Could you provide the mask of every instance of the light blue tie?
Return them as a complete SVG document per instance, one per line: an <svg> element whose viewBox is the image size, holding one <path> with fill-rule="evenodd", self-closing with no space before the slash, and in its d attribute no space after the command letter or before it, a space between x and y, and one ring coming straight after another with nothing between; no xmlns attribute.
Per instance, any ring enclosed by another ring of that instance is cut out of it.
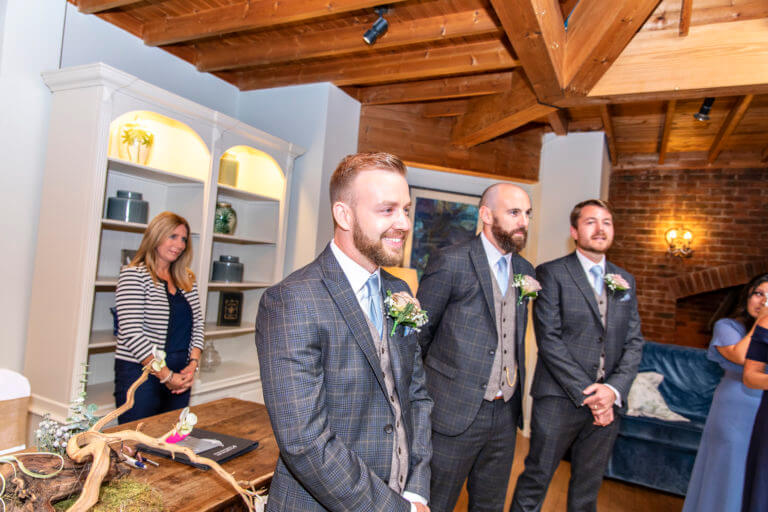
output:
<svg viewBox="0 0 768 512"><path fill-rule="evenodd" d="M377 274L372 274L366 283L366 289L368 296L368 314L371 321L376 328L380 338L381 338L383 331L383 325L379 287L379 280Z"/></svg>
<svg viewBox="0 0 768 512"><path fill-rule="evenodd" d="M600 265L595 265L590 268L590 273L593 277L594 288L598 296L602 295L603 291L603 278L602 280L603 270Z"/></svg>
<svg viewBox="0 0 768 512"><path fill-rule="evenodd" d="M503 256L498 260L497 267L497 281L499 285L502 295L506 292L508 284L508 280L509 274L507 266L507 259Z"/></svg>

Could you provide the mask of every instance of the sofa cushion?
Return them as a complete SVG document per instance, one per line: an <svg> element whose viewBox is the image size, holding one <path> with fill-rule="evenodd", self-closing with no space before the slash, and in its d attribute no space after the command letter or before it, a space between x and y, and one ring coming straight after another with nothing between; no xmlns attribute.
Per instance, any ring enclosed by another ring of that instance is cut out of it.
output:
<svg viewBox="0 0 768 512"><path fill-rule="evenodd" d="M635 416L657 418L662 420L680 422L689 422L690 420L684 416L676 413L669 408L666 403L658 388L665 377L658 372L640 372L634 380L627 398L627 402L628 408L626 412L626 416Z"/></svg>
<svg viewBox="0 0 768 512"><path fill-rule="evenodd" d="M702 433L703 425L694 421L688 422L673 422L647 417L633 417L622 415L619 436L634 439L647 441L649 445L653 445L662 450L668 447L675 447L679 449L689 450L694 453L697 451Z"/></svg>

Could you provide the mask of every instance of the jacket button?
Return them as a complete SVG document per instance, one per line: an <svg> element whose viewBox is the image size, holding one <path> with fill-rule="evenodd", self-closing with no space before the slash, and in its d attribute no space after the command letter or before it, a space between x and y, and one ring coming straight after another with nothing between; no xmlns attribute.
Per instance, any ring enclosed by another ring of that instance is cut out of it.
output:
<svg viewBox="0 0 768 512"><path fill-rule="evenodd" d="M484 383L480 385L481 389L486 389L487 385L487 384Z"/></svg>
<svg viewBox="0 0 768 512"><path fill-rule="evenodd" d="M384 432L387 434L391 434L393 431L393 427L391 424L387 424L384 428Z"/></svg>

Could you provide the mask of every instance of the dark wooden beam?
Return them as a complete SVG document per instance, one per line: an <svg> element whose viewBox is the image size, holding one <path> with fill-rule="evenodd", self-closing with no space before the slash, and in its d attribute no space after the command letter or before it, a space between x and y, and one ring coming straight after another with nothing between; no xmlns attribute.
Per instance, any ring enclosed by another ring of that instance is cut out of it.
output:
<svg viewBox="0 0 768 512"><path fill-rule="evenodd" d="M358 89L357 98L361 103L371 105L428 101L485 95L503 92L510 89L512 81L513 71L443 78L365 87Z"/></svg>
<svg viewBox="0 0 768 512"><path fill-rule="evenodd" d="M263 32L258 34L259 39L269 43L250 42L234 46L210 48L200 47L196 65L199 71L212 71L273 64L283 62L321 57L336 56L357 52L370 51L371 47L364 42L362 36L367 25L356 24L351 26L322 30L308 30L301 36L292 35L286 36L279 32ZM375 49L390 48L456 38L498 33L499 29L494 21L485 10L471 9L465 11L399 22L391 23L386 33L375 42Z"/></svg>
<svg viewBox="0 0 768 512"><path fill-rule="evenodd" d="M745 114L754 96L751 93L740 98L731 110L722 125L709 151L707 159L708 163L713 163L721 152L727 139L733 132Z"/></svg>
<svg viewBox="0 0 768 512"><path fill-rule="evenodd" d="M469 105L469 101L465 99L453 99L455 100L436 101L425 103L423 107L423 116L428 118L441 117L453 117L460 116L466 113Z"/></svg>
<svg viewBox="0 0 768 512"><path fill-rule="evenodd" d="M567 135L568 131L568 123L569 123L566 109L559 109L552 112L547 115L547 120L554 133L559 136L563 136Z"/></svg>
<svg viewBox="0 0 768 512"><path fill-rule="evenodd" d="M143 0L78 0L77 3L78 11L85 14L92 14L97 13L111 9L127 6L137 3Z"/></svg>
<svg viewBox="0 0 768 512"><path fill-rule="evenodd" d="M537 96L543 100L562 96L564 80L562 75L565 53L566 36L563 18L557 0L490 0L516 53Z"/></svg>
<svg viewBox="0 0 768 512"><path fill-rule="evenodd" d="M296 0L285 2L277 2L273 0L245 0L233 4L195 12L179 16L165 18L145 25L142 34L145 44L152 46L163 45L199 39L236 32L269 27L282 24L300 22L335 14L370 8L381 5L381 0L335 0L331 3L327 0ZM405 0L386 0L388 6Z"/></svg>
<svg viewBox="0 0 768 512"><path fill-rule="evenodd" d="M471 147L495 138L548 114L556 109L548 105L539 104L536 96L521 73L519 72L514 75L511 89L503 93L471 99L466 114L457 118L451 137L451 143L458 146Z"/></svg>
<svg viewBox="0 0 768 512"><path fill-rule="evenodd" d="M663 131L660 141L658 163L663 164L665 159L669 138L671 132L672 124L676 106L676 100L671 100L667 102L664 124Z"/></svg>
<svg viewBox="0 0 768 512"><path fill-rule="evenodd" d="M615 165L618 163L618 157L613 126L609 109L609 105L600 105L600 111L606 138L608 146L610 159L612 164Z"/></svg>
<svg viewBox="0 0 768 512"><path fill-rule="evenodd" d="M681 0L681 7L679 29L679 36L687 36L690 28L693 8L693 0Z"/></svg>
<svg viewBox="0 0 768 512"><path fill-rule="evenodd" d="M762 162L768 162L768 146L767 146L762 150L760 159L761 161Z"/></svg>
<svg viewBox="0 0 768 512"><path fill-rule="evenodd" d="M512 57L504 44L498 40L490 40L423 50L421 49L404 51L389 55L370 55L353 58L348 57L266 67L236 72L235 80L241 90L248 90L306 83L323 82L332 82L338 86L370 84L408 80L426 77L434 77L510 69L518 66L518 61ZM228 75L223 71L225 79Z"/></svg>

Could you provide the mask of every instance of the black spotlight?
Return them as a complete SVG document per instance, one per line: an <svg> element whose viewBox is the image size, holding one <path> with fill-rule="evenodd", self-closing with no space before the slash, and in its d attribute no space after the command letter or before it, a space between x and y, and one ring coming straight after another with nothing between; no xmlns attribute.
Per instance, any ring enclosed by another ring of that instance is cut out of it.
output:
<svg viewBox="0 0 768 512"><path fill-rule="evenodd" d="M712 105L716 99L712 97L708 97L704 99L699 111L695 115L694 113L694 118L700 121L709 121L710 119L709 115Z"/></svg>
<svg viewBox="0 0 768 512"><path fill-rule="evenodd" d="M373 24L371 28L366 31L363 36L363 40L369 45L373 45L379 37L383 35L388 30L388 21L382 16L388 11L388 7L375 7L375 12L380 16Z"/></svg>

